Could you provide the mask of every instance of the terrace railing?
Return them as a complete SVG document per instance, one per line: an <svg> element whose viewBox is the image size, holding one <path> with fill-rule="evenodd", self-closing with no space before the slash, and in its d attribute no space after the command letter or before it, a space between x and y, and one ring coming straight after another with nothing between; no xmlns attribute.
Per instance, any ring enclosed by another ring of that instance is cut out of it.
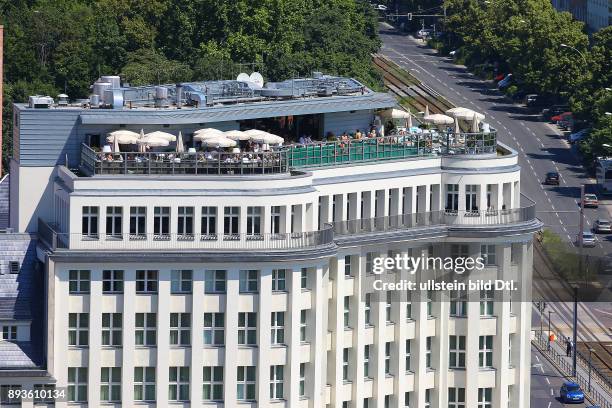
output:
<svg viewBox="0 0 612 408"><path fill-rule="evenodd" d="M360 162L374 162L412 157L452 154L494 154L496 150L496 131L488 133L438 133L437 136L416 134L396 135L358 140L322 142L304 145L296 144L284 146L267 152L242 152L238 153L208 152L177 153L173 152L149 152L145 153L131 152L108 153L96 152L83 143L81 157L81 167L86 175L129 175L133 174L158 175L188 174L233 175L242 175L286 173L292 169L313 168Z"/></svg>

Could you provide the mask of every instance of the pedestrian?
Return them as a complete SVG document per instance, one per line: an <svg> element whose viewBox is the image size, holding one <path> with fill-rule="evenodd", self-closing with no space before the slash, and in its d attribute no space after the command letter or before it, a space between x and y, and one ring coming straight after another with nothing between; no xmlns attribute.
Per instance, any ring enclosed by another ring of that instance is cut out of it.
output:
<svg viewBox="0 0 612 408"><path fill-rule="evenodd" d="M573 344L571 340L569 339L568 338L566 349L566 355L567 357L571 357L573 348Z"/></svg>

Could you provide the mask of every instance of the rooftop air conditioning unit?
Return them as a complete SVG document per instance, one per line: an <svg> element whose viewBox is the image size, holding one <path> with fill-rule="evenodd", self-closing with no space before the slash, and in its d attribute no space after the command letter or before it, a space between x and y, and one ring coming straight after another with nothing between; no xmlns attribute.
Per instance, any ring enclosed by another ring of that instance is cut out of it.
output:
<svg viewBox="0 0 612 408"><path fill-rule="evenodd" d="M29 99L29 107L32 108L48 108L52 106L54 102L53 98L49 96L44 96L36 95L34 96L30 96Z"/></svg>

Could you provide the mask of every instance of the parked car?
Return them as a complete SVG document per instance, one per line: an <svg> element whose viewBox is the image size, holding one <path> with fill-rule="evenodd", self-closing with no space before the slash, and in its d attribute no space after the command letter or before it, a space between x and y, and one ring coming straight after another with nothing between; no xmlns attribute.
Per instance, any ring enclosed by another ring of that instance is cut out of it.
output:
<svg viewBox="0 0 612 408"><path fill-rule="evenodd" d="M588 230L583 232L582 237L582 246L585 247L595 247L597 243L597 239L595 235L590 231L589 232ZM579 233L576 238L576 246L580 246L580 238Z"/></svg>
<svg viewBox="0 0 612 408"><path fill-rule="evenodd" d="M545 120L551 120L552 116L558 115L569 110L569 106L565 105L554 105L549 108L545 109L542 110L542 115Z"/></svg>
<svg viewBox="0 0 612 408"><path fill-rule="evenodd" d="M586 136L588 135L590 129L583 129L569 135L568 140L571 143L575 143L581 140Z"/></svg>
<svg viewBox="0 0 612 408"><path fill-rule="evenodd" d="M548 172L546 175L544 183L548 185L559 185L560 183L560 176L558 172Z"/></svg>
<svg viewBox="0 0 612 408"><path fill-rule="evenodd" d="M584 207L587 208L597 208L598 206L598 199L597 195L593 194L585 194L584 197Z"/></svg>
<svg viewBox="0 0 612 408"><path fill-rule="evenodd" d="M510 72L505 78L498 82L498 86L497 84L498 89L502 89L507 87L511 85L513 78L513 76Z"/></svg>
<svg viewBox="0 0 612 408"><path fill-rule="evenodd" d="M578 384L570 381L567 381L561 386L560 391L560 398L563 403L584 403L584 393L581 388Z"/></svg>
<svg viewBox="0 0 612 408"><path fill-rule="evenodd" d="M605 219L597 219L594 224L593 229L595 233L608 233L612 232L612 224L609 220Z"/></svg>
<svg viewBox="0 0 612 408"><path fill-rule="evenodd" d="M372 7L377 10L380 11L387 11L388 9L389 8L385 5L381 4L372 4Z"/></svg>
<svg viewBox="0 0 612 408"><path fill-rule="evenodd" d="M417 32L417 37L422 39L430 37L433 35L433 30L431 29L422 29Z"/></svg>
<svg viewBox="0 0 612 408"><path fill-rule="evenodd" d="M499 74L494 77L494 81L497 83L504 79L506 75L507 74L501 73Z"/></svg>
<svg viewBox="0 0 612 408"><path fill-rule="evenodd" d="M551 122L556 123L561 122L559 121L565 120L572 115L572 112L568 111L562 113L561 114L555 115L550 118Z"/></svg>

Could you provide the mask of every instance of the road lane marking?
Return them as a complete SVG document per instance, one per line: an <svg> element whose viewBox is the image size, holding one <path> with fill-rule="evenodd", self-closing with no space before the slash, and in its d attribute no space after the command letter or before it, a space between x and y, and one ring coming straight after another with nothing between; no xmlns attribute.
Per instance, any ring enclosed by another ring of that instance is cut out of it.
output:
<svg viewBox="0 0 612 408"><path fill-rule="evenodd" d="M551 385L550 381L547 376L546 378L545 376L545 379L548 385Z"/></svg>
<svg viewBox="0 0 612 408"><path fill-rule="evenodd" d="M536 354L535 356L537 361L540 362L539 356Z"/></svg>
<svg viewBox="0 0 612 408"><path fill-rule="evenodd" d="M554 391L551 387L551 390L550 388L551 396L554 396Z"/></svg>
<svg viewBox="0 0 612 408"><path fill-rule="evenodd" d="M552 402L549 401L547 408L551 408L551 406Z"/></svg>

